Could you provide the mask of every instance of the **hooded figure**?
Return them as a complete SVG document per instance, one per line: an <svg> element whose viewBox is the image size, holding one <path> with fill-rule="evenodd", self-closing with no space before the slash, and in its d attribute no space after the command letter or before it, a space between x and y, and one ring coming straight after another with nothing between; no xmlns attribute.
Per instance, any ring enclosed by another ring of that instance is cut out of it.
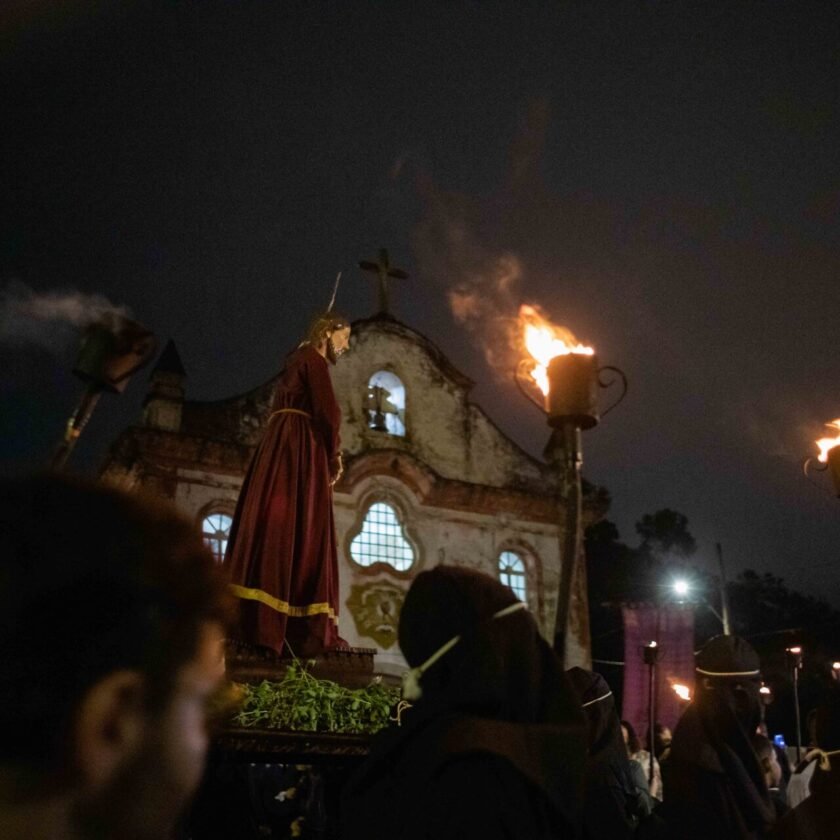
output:
<svg viewBox="0 0 840 840"><path fill-rule="evenodd" d="M746 840L765 836L775 816L762 768L750 741L761 719L759 658L753 648L744 640L734 636L718 636L709 641L697 655L695 698L680 720L674 733L669 767L668 788L664 803L657 813L665 819L669 838L717 838L729 840Z"/></svg>
<svg viewBox="0 0 840 840"><path fill-rule="evenodd" d="M618 840L632 837L642 812L650 812L643 793L634 779L611 689L601 675L574 666L567 672L586 716L589 743L585 777L583 835L586 840L599 840L603 838Z"/></svg>
<svg viewBox="0 0 840 840"><path fill-rule="evenodd" d="M540 634L534 619L508 588L487 575L467 569L441 566L418 575L406 596L399 623L399 644L412 671L415 705L402 715L402 725L379 735L369 757L344 789L341 820L341 838L402 838L429 838L536 839L577 837L585 751L584 719L553 651Z"/></svg>
<svg viewBox="0 0 840 840"><path fill-rule="evenodd" d="M775 840L827 840L840 834L838 823L837 804L840 799L840 691L834 686L826 699L816 710L816 740L820 746L816 751L815 766L810 785L810 795L781 819L771 836Z"/></svg>

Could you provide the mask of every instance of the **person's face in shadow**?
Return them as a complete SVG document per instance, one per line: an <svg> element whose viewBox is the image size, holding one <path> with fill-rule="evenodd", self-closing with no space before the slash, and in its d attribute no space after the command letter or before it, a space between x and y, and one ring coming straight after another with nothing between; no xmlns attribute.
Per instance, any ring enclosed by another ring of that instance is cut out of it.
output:
<svg viewBox="0 0 840 840"><path fill-rule="evenodd" d="M76 737L76 760L80 783L74 813L80 837L118 837L122 840L156 840L167 837L200 780L208 747L207 716L208 704L217 692L224 674L223 639L221 627L207 623L202 629L196 654L176 675L169 700L160 711L150 711L145 707L143 675L128 671L110 675L94 687L83 700Z"/></svg>

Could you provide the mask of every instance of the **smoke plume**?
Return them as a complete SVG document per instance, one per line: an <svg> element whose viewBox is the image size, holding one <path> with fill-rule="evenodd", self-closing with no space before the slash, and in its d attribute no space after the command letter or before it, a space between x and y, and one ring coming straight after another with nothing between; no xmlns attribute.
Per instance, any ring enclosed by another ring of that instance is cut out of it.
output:
<svg viewBox="0 0 840 840"><path fill-rule="evenodd" d="M394 165L392 176L397 178L410 167L414 170L416 187L424 206L423 218L413 231L412 242L421 273L444 287L451 312L456 322L464 327L483 351L488 363L497 375L507 379L522 357L521 327L518 318L520 305L528 300L526 285L526 262L519 248L510 242L511 220L529 209L543 190L540 168L548 119L548 105L543 101L536 101L527 111L509 150L508 165L497 189L489 195L473 196L442 188L429 173L431 168L416 160L407 160L404 155Z"/></svg>
<svg viewBox="0 0 840 840"><path fill-rule="evenodd" d="M105 322L131 316L126 308L116 306L100 295L87 295L77 292L51 292L38 294L20 281L11 281L0 290L0 344L16 346L35 346L60 354L75 339L79 331L94 322Z"/></svg>
<svg viewBox="0 0 840 840"><path fill-rule="evenodd" d="M488 247L481 236L481 211L474 199L440 189L425 172L417 177L418 188L425 205L423 218L413 232L413 247L419 263L421 273L443 287L453 318L469 332L473 339L482 349L491 368L506 375L511 371L512 344L515 340L515 320L520 301L523 272L521 260L510 250Z"/></svg>

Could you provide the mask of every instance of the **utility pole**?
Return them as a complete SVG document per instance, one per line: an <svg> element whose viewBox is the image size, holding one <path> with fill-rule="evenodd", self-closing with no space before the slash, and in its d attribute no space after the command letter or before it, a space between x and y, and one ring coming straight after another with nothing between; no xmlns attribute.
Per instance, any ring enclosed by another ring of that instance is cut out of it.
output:
<svg viewBox="0 0 840 840"><path fill-rule="evenodd" d="M719 566L720 584L721 615L724 635L732 635L727 590L727 581L721 544L717 541L716 548Z"/></svg>

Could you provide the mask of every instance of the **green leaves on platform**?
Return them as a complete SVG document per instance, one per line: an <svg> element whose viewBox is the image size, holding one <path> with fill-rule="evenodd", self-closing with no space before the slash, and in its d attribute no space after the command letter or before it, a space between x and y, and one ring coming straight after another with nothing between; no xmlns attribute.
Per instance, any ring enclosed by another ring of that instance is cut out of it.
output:
<svg viewBox="0 0 840 840"><path fill-rule="evenodd" d="M348 733L373 733L387 726L391 710L399 701L399 690L375 681L365 688L350 689L332 681L313 677L297 659L290 665L281 681L266 681L253 685L247 684L239 686L244 695L241 709L233 719L234 725L267 729Z"/></svg>

